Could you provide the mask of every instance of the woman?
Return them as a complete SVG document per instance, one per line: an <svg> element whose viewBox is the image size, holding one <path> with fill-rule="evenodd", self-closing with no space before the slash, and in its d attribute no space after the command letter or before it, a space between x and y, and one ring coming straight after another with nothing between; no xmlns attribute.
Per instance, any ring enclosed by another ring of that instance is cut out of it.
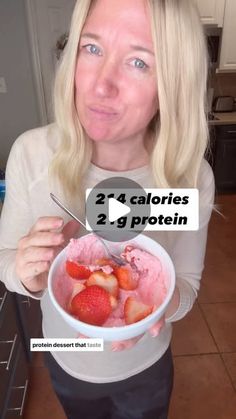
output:
<svg viewBox="0 0 236 419"><path fill-rule="evenodd" d="M207 123L204 108L206 95L207 57L205 41L199 17L194 6L187 0L78 0L74 11L68 44L58 70L55 88L55 124L25 133L15 142L9 158L7 172L7 193L2 215L0 235L1 255L1 277L8 289L40 299L43 316L43 333L45 337L74 338L77 333L59 318L50 301L46 290L48 269L57 252L75 232L74 224L66 224L69 220L50 200L49 191L62 196L83 216L84 190L107 178L119 175L135 180L144 187L198 187L200 195L200 229L196 232L154 232L148 234L164 246L172 258L176 269L177 283L174 295L165 315L165 323L157 336L153 337L148 333L124 351L113 351L108 341L103 352L55 352L46 356L46 362L50 372L54 388L63 406L68 418L110 418L114 419L167 418L173 378L173 371L170 347L171 333L171 322L181 319L191 309L198 292L203 268L208 226L214 198L214 182L210 167L203 159L208 137ZM86 232L80 229L80 235Z"/></svg>

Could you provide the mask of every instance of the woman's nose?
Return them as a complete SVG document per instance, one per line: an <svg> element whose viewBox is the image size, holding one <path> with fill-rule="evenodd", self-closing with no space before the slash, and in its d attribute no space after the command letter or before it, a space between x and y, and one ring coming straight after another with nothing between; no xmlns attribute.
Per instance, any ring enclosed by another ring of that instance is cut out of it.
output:
<svg viewBox="0 0 236 419"><path fill-rule="evenodd" d="M119 82L119 78L118 73L115 69L115 65L111 61L107 60L109 61L104 62L100 68L98 69L95 81L95 92L98 97L105 98L114 98L118 95L119 87L118 88Z"/></svg>

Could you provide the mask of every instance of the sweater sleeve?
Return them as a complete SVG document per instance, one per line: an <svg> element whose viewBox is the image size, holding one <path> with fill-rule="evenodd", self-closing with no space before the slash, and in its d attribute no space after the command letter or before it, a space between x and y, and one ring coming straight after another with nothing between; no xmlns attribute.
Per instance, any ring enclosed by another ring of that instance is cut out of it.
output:
<svg viewBox="0 0 236 419"><path fill-rule="evenodd" d="M205 160L203 162L200 173L198 185L199 193L199 231L177 232L172 236L173 240L170 246L170 254L174 263L176 274L176 284L180 293L180 304L176 312L170 317L165 320L168 322L173 322L181 319L190 311L198 294L202 272L204 268L204 262L206 249L208 226L214 204L215 187L213 174L209 165Z"/></svg>
<svg viewBox="0 0 236 419"><path fill-rule="evenodd" d="M20 137L13 145L8 159L6 171L6 195L0 219L0 278L8 290L32 297L39 300L45 292L30 293L24 286L16 274L15 269L15 259L17 247L19 239L28 233L33 223L30 209L27 184L25 175L23 153L21 145Z"/></svg>

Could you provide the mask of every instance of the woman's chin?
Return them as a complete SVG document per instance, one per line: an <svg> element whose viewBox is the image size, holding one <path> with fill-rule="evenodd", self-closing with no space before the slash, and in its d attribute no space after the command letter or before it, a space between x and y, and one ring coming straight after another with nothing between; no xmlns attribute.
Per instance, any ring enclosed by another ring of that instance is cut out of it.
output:
<svg viewBox="0 0 236 419"><path fill-rule="evenodd" d="M95 142L106 142L115 140L116 136L115 133L117 133L121 131L121 129L114 124L102 121L97 121L96 119L92 120L87 118L81 118L81 122L84 129L88 137Z"/></svg>
<svg viewBox="0 0 236 419"><path fill-rule="evenodd" d="M112 141L113 137L112 135L106 132L94 130L86 130L86 132L88 136L92 141L97 142L107 142Z"/></svg>

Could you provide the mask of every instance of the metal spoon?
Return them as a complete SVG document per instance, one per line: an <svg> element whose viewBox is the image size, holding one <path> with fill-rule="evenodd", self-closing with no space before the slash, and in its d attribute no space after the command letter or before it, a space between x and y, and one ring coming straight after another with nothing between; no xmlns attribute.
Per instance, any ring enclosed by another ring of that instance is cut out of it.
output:
<svg viewBox="0 0 236 419"><path fill-rule="evenodd" d="M86 225L65 206L53 193L50 193L50 196L55 203L68 214L75 220L80 224L86 229ZM126 264L126 262L120 257L111 252L106 244L101 238L99 235L93 232L93 233L100 241L101 242L110 258L117 264L121 266Z"/></svg>

